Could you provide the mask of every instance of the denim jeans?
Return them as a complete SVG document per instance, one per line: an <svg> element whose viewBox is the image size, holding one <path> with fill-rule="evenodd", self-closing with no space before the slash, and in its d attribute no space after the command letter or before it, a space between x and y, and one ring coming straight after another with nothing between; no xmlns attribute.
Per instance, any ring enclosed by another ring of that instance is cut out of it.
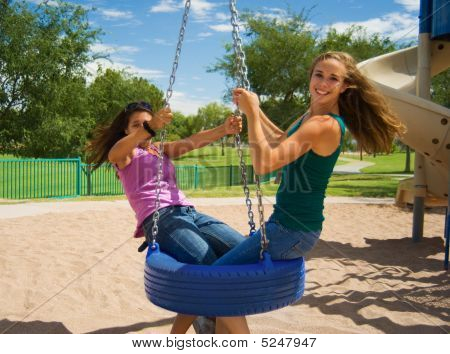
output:
<svg viewBox="0 0 450 354"><path fill-rule="evenodd" d="M313 248L320 236L321 230L315 231L304 231L292 230L287 228L271 217L265 224L266 228L267 239L269 240L268 251L273 260L284 260L295 259L303 256ZM260 257L261 245L261 234L259 229L254 235L249 237L223 256L213 263L213 265L244 264L257 263Z"/></svg>
<svg viewBox="0 0 450 354"><path fill-rule="evenodd" d="M214 218L196 211L194 207L188 206L169 206L159 210L160 216L158 227L159 231L156 239L162 251L170 255L174 258L183 263L192 264L211 264L217 259L234 247L246 239L238 232L222 222ZM151 244L152 236L153 214L144 220L143 227L147 241Z"/></svg>

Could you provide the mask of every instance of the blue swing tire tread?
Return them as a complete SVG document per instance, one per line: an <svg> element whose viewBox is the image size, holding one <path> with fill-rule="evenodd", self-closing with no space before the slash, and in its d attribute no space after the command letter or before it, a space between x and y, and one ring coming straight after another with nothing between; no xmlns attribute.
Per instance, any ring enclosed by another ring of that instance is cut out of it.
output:
<svg viewBox="0 0 450 354"><path fill-rule="evenodd" d="M303 258L286 261L272 261L269 255L265 253L265 259L257 264L218 266L194 265L181 263L159 250L157 243L155 251L149 248L146 259L144 281L147 298L155 305L174 312L190 315L207 316L242 316L272 311L289 305L299 300L303 294L305 282L305 267Z"/></svg>

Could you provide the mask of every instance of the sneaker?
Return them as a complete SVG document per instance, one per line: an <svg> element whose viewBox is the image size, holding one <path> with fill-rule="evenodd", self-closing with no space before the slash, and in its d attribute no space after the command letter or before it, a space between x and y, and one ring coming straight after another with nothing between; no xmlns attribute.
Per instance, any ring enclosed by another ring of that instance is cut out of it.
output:
<svg viewBox="0 0 450 354"><path fill-rule="evenodd" d="M214 317L206 317L200 316L195 319L193 323L193 327L196 333L199 334L214 334L215 332L216 318Z"/></svg>

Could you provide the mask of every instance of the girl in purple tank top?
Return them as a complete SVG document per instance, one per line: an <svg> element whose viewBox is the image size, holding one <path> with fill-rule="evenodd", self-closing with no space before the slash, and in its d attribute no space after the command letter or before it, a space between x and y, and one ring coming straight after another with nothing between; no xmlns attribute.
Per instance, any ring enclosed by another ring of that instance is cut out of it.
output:
<svg viewBox="0 0 450 354"><path fill-rule="evenodd" d="M219 220L196 211L193 205L177 187L175 169L170 159L179 157L188 152L205 146L229 134L236 134L242 130L242 121L240 117L230 116L218 127L202 131L182 140L164 143L163 174L161 180L160 205L157 241L161 250L183 263L198 264L211 264L228 251L245 239L241 234ZM152 217L155 210L155 205L159 156L159 150L152 142L156 130L161 128L172 120L172 114L169 107L154 113L149 103L141 101L128 104L114 119L109 125L99 128L88 148L89 157L88 162L95 164L95 169L105 162L110 162L115 168L129 202L136 215L137 222L134 237L145 237L148 243L152 238ZM218 327L233 333L249 333L245 318L218 318ZM178 314L170 333L185 333L196 317Z"/></svg>

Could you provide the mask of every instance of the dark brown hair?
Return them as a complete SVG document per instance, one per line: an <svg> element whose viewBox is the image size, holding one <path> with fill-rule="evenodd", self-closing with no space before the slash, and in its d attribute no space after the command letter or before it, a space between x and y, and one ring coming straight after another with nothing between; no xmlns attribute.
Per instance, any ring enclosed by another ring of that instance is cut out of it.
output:
<svg viewBox="0 0 450 354"><path fill-rule="evenodd" d="M112 147L121 139L127 135L125 132L128 126L130 117L134 112L145 111L153 115L153 112L145 107L138 105L131 110L126 108L122 109L115 117L110 124L100 126L95 129L93 138L86 147L86 151L88 155L87 160L88 164L94 164L92 171L100 167L104 163L108 161L108 154Z"/></svg>

